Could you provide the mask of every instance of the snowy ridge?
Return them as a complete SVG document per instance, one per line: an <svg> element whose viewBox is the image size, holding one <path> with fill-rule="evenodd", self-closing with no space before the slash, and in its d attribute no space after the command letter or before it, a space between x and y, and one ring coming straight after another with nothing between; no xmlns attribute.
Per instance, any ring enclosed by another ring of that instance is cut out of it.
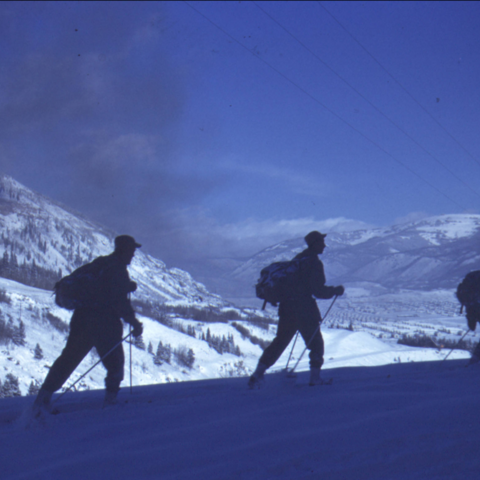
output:
<svg viewBox="0 0 480 480"><path fill-rule="evenodd" d="M354 282L367 282L374 283L393 290L404 289L434 290L444 288L455 288L468 271L480 269L480 215L468 214L433 216L419 221L390 227L329 234L326 239L327 247L321 258L324 263L328 284L348 284ZM231 282L226 288L225 298L234 299L238 297L252 300L254 296L254 287L261 269L272 262L290 259L307 246L301 237L265 249L234 270L225 283Z"/></svg>

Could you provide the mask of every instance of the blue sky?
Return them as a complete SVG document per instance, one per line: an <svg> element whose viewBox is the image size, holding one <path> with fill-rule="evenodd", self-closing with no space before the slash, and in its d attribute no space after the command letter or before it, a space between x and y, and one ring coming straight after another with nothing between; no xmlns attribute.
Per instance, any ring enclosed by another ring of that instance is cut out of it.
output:
<svg viewBox="0 0 480 480"><path fill-rule="evenodd" d="M312 229L353 228L363 225L389 225L403 218L447 213L478 212L480 203L479 73L479 2L0 2L0 168L31 188L60 201L115 230L137 236L148 250L171 265L197 272L209 263L228 257L244 257L282 239L303 235Z"/></svg>

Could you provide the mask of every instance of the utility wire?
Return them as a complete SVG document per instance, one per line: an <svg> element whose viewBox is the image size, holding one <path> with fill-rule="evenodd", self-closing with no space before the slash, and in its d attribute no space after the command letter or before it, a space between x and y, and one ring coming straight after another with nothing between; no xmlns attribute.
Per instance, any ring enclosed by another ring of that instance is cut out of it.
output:
<svg viewBox="0 0 480 480"><path fill-rule="evenodd" d="M443 163L409 134L399 125L395 121L390 118L358 90L315 53L306 45L294 35L284 26L277 21L277 20L254 1L252 3L281 28L305 49L328 69L333 73L380 114L399 130L426 153L436 162L440 165L451 175L458 181L480 198L480 193L478 192L470 186L453 171Z"/></svg>
<svg viewBox="0 0 480 480"><path fill-rule="evenodd" d="M340 121L348 126L357 133L384 153L393 160L402 166L412 174L425 183L438 193L445 197L459 208L466 211L466 207L460 204L423 177L407 165L390 153L378 143L363 133L338 114L328 107L302 87L296 83L279 70L265 60L255 52L251 50L245 45L238 40L196 8L186 1L183 2L224 34L251 54L261 61L271 69L284 78L284 79L321 106Z"/></svg>
<svg viewBox="0 0 480 480"><path fill-rule="evenodd" d="M330 15L334 21L364 50L379 66L382 70L386 72L405 93L428 115L450 138L472 159L480 166L480 161L455 138L428 110L398 81L374 56L351 32L319 1L317 0L318 5Z"/></svg>

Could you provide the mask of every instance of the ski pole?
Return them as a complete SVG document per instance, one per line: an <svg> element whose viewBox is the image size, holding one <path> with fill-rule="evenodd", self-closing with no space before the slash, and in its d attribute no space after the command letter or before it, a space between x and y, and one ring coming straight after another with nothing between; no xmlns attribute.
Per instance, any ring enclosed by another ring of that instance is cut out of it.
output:
<svg viewBox="0 0 480 480"><path fill-rule="evenodd" d="M326 313L321 322L323 325L324 323L324 322L328 314L333 306L333 305L338 297L339 296L335 296L335 297L328 309Z"/></svg>
<svg viewBox="0 0 480 480"><path fill-rule="evenodd" d="M285 370L286 371L288 372L288 368L290 361L290 360L292 356L295 345L298 338L299 332L297 331L292 348L286 365Z"/></svg>
<svg viewBox="0 0 480 480"><path fill-rule="evenodd" d="M317 328L300 356L295 365L289 374L293 374L298 365L306 351L310 345L320 328L320 322ZM336 295L333 300L324 317L322 321L324 321L334 304L338 296Z"/></svg>
<svg viewBox="0 0 480 480"><path fill-rule="evenodd" d="M463 340L467 334L468 334L470 330L467 330L466 332L453 348L450 351L445 357L442 361L442 363L444 362L453 351Z"/></svg>
<svg viewBox="0 0 480 480"><path fill-rule="evenodd" d="M130 394L133 394L132 387L132 343L131 338L129 344L130 362ZM131 335L132 328L131 324L130 327L130 333Z"/></svg>
<svg viewBox="0 0 480 480"><path fill-rule="evenodd" d="M83 378L91 371L101 362L109 355L120 345L131 335L131 332L128 334L119 342L113 347L99 360L78 379L69 387L56 398L52 403L52 405L58 401L62 396L70 390Z"/></svg>

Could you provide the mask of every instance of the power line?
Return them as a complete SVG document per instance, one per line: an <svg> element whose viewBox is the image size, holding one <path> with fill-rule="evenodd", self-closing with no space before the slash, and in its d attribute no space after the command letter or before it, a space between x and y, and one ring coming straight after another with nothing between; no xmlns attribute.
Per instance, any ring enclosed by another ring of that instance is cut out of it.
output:
<svg viewBox="0 0 480 480"><path fill-rule="evenodd" d="M478 192L470 186L453 171L443 163L434 155L409 134L399 125L395 121L390 118L351 84L306 45L294 35L284 26L254 1L252 3L281 28L305 49L328 69L339 78L364 100L386 119L426 153L436 162L440 165L451 175L458 181L480 198L480 193Z"/></svg>
<svg viewBox="0 0 480 480"><path fill-rule="evenodd" d="M272 65L255 52L251 50L204 14L184 0L184 3L223 33L240 46L261 61L270 68L299 90L321 106L340 121L348 126L357 133L411 173L413 175L420 179L438 193L446 198L462 210L466 210L466 207L460 204L438 188L390 153L378 143L363 133L338 114L324 104L319 100Z"/></svg>
<svg viewBox="0 0 480 480"><path fill-rule="evenodd" d="M480 166L480 161L461 144L430 112L424 107L421 104L390 72L386 69L362 43L335 17L319 0L317 0L318 5L325 10L340 27L363 49L395 82L429 117L470 157Z"/></svg>

